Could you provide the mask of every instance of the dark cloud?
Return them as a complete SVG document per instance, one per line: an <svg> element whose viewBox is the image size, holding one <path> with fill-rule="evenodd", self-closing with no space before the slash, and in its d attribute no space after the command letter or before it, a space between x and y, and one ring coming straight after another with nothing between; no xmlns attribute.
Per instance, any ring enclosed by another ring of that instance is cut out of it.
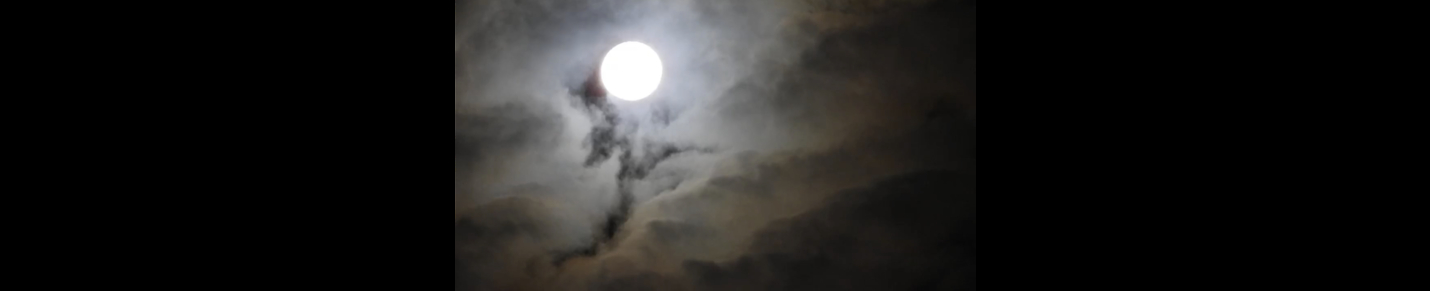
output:
<svg viewBox="0 0 1430 291"><path fill-rule="evenodd" d="M480 191L475 184L479 182L474 176L481 170L481 165L500 166L503 160L526 153L540 152L550 149L551 142L555 141L564 128L557 113L543 108L533 108L520 103L506 103L471 111L458 111L455 117L455 156L457 203L457 210L470 208Z"/></svg>
<svg viewBox="0 0 1430 291"><path fill-rule="evenodd" d="M950 275L961 276L958 280L971 280L976 244L974 238L974 180L971 174L950 171L929 171L896 176L878 182L871 186L837 194L830 205L791 218L774 221L756 234L747 254L732 262L721 264L692 260L684 264L702 290L898 290L921 289L938 285ZM958 281L948 287L971 289L972 281Z"/></svg>
<svg viewBox="0 0 1430 291"><path fill-rule="evenodd" d="M556 271L551 262L553 257L563 251L588 244L590 228L569 223L579 218L561 204L537 198L519 197L508 197L489 202L458 218L455 229L457 288L461 290L541 290L544 286L529 281L550 276Z"/></svg>
<svg viewBox="0 0 1430 291"><path fill-rule="evenodd" d="M457 1L456 57L457 163L456 277L458 290L971 290L975 287L976 73L974 1L875 0L589 1L533 1ZM641 40L656 49L666 67L662 84L650 98L635 102L605 98L595 73L605 49L626 40Z"/></svg>

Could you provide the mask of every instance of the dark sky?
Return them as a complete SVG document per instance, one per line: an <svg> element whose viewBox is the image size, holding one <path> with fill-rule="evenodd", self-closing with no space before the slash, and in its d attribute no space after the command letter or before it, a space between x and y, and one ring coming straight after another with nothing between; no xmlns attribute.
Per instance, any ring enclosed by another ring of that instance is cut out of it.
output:
<svg viewBox="0 0 1430 291"><path fill-rule="evenodd" d="M455 261L457 290L975 290L976 66L974 1L815 1L811 0L647 1L605 0L581 1L532 0L528 1L457 1L455 24ZM598 98L586 86L605 51L624 40L648 43L661 56L665 72L658 90L638 102Z"/></svg>

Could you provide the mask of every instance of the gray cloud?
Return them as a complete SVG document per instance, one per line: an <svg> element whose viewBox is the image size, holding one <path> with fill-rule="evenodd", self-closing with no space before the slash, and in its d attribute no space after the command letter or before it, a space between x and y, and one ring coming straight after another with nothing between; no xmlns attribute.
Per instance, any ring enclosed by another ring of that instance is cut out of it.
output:
<svg viewBox="0 0 1430 291"><path fill-rule="evenodd" d="M896 176L882 180L871 186L840 193L832 197L830 205L789 218L773 221L755 235L747 255L722 264L696 260L687 261L683 265L703 290L904 290L934 286L949 278L941 275L953 268L971 268L974 263L973 178L970 174L948 171L929 171ZM964 282L952 282L958 286L972 286ZM972 280L968 277L952 280Z"/></svg>
<svg viewBox="0 0 1430 291"><path fill-rule="evenodd" d="M456 37L457 179L456 260L458 290L756 290L827 289L839 290L971 289L973 285L976 74L973 1L458 1ZM657 50L665 64L665 80L651 97L635 102L600 98L590 79L606 49L627 39L645 42Z"/></svg>

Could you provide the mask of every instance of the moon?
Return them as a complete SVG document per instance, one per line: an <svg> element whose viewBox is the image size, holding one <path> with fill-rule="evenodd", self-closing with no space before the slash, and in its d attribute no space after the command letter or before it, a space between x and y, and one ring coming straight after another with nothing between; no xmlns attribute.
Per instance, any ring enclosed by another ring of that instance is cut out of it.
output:
<svg viewBox="0 0 1430 291"><path fill-rule="evenodd" d="M621 99L631 101L639 100L647 97L657 88L661 80L662 72L662 63L654 50L643 43L631 41L619 44L610 50L603 59L600 68L600 76L602 84L609 94Z"/></svg>

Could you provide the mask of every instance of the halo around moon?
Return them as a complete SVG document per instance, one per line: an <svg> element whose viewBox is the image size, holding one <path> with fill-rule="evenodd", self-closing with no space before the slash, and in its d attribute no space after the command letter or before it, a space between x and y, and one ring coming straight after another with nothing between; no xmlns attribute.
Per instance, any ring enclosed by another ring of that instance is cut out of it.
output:
<svg viewBox="0 0 1430 291"><path fill-rule="evenodd" d="M623 42L611 49L604 58L600 66L600 79L607 93L621 99L632 101L643 99L651 94L659 85L662 75L662 64L656 52L648 46L639 42Z"/></svg>

